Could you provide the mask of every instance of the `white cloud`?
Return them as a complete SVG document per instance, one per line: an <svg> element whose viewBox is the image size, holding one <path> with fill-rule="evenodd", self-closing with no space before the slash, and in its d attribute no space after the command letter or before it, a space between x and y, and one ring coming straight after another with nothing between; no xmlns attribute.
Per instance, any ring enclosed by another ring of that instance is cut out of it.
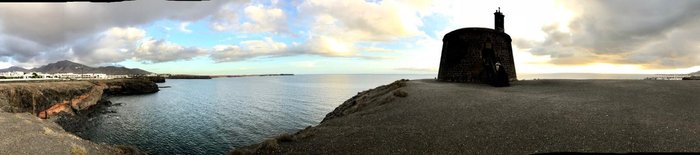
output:
<svg viewBox="0 0 700 155"><path fill-rule="evenodd" d="M697 10L700 6L700 1L675 1L671 3L664 1L598 1L592 0L590 1L565 1L563 6L575 11L573 19L555 25L543 26L541 30L545 35L544 39L533 42L533 47L527 51L537 55L547 55L553 59L548 63L566 65L584 65L597 63L612 64L639 65L638 67L647 69L658 68L667 68L690 67L700 65L700 59L695 59L700 49L697 44L700 39L696 34L700 32L698 18L700 14Z"/></svg>
<svg viewBox="0 0 700 155"><path fill-rule="evenodd" d="M287 32L287 19L284 11L278 8L265 8L261 5L251 5L244 9L245 14L249 21L242 24L242 29L248 32L277 32L282 33Z"/></svg>
<svg viewBox="0 0 700 155"><path fill-rule="evenodd" d="M70 49L72 52L69 58L75 61L88 64L104 64L104 62L118 62L130 59L146 62L160 62L191 59L196 56L205 55L205 50L193 47L186 47L162 40L156 40L148 37L145 30L132 27L120 28L122 27L113 27L90 40L86 40L78 43Z"/></svg>
<svg viewBox="0 0 700 155"><path fill-rule="evenodd" d="M289 33L287 17L283 9L257 4L253 4L241 9L242 6L228 6L218 12L214 17L211 24L212 28L217 31L240 30L249 33L259 33L263 32L278 33Z"/></svg>
<svg viewBox="0 0 700 155"><path fill-rule="evenodd" d="M192 30L188 29L188 26L192 23L188 22L182 22L181 24L180 22L179 29L179 30L185 33L192 33Z"/></svg>
<svg viewBox="0 0 700 155"><path fill-rule="evenodd" d="M134 59L139 60L150 62L162 62L180 60L188 60L194 57L206 54L206 51L203 49L192 47L185 47L169 42L162 40L145 39L147 40L142 41L140 45L135 50L134 55Z"/></svg>
<svg viewBox="0 0 700 155"><path fill-rule="evenodd" d="M301 14L298 15L305 18L296 20L301 23L308 22L309 30L303 33L306 37L306 40L293 48L291 48L289 53L304 54L311 54L335 57L347 57L376 58L374 57L362 56L359 52L363 51L374 52L390 52L390 50L373 47L358 47L358 43L365 42L388 42L407 37L416 36L423 34L418 28L422 24L419 14L420 10L416 9L425 4L418 1L412 1L413 3L400 3L396 1L389 0L378 2L371 2L360 0L309 0L301 3L298 9ZM247 7L246 12L261 12L257 6Z"/></svg>
<svg viewBox="0 0 700 155"><path fill-rule="evenodd" d="M359 41L386 41L398 38L418 35L422 32L418 31L418 26L422 25L421 21L417 13L420 10L414 10L406 5L390 0L382 1L378 3L369 2L361 0L307 0L299 7L301 12L314 16L316 20L313 27L334 27L337 29L316 29L311 32L320 35L333 35Z"/></svg>
<svg viewBox="0 0 700 155"><path fill-rule="evenodd" d="M86 47L90 44L99 44L99 36L103 36L101 33L106 31L113 27L130 27L139 26L165 19L177 21L195 21L206 17L217 11L225 3L239 3L235 1L212 1L192 3L184 2L149 1L132 1L116 3L75 3L53 4L0 4L0 26L3 30L0 39L7 45L4 52L0 51L0 59L9 59L28 66L34 66L64 59L74 60L73 53L80 46ZM96 57L91 59L81 58L85 60L103 60L112 62L103 62L91 61L96 64L113 63L115 59ZM97 41L91 43L88 41Z"/></svg>
<svg viewBox="0 0 700 155"><path fill-rule="evenodd" d="M240 61L243 60L257 57L270 56L277 56L281 55L290 54L289 49L286 44L272 40L271 38L266 38L263 40L250 40L241 42L239 45L218 45L211 49L211 53L210 57L218 62Z"/></svg>

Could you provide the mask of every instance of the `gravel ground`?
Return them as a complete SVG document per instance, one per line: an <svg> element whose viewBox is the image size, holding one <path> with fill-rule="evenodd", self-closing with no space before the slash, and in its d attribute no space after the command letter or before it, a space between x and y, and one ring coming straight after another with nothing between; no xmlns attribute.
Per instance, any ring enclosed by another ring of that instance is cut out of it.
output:
<svg viewBox="0 0 700 155"><path fill-rule="evenodd" d="M444 83L431 80L415 80L400 89L407 93L407 97L397 97L387 103L370 108L345 116L328 120L317 126L305 130L304 138L296 138L291 142L279 142L278 146L271 147L278 153L305 154L523 154L561 152L700 152L700 85L700 81L597 80L543 80L514 82L512 87L498 88L480 84Z"/></svg>

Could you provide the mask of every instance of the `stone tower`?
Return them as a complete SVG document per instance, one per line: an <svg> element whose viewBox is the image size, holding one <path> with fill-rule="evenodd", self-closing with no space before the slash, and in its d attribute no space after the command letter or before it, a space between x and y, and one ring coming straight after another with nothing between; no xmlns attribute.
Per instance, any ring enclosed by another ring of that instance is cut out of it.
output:
<svg viewBox="0 0 700 155"><path fill-rule="evenodd" d="M517 80L511 45L511 38L504 30L504 16L500 9L494 13L495 21L495 29L470 27L455 30L446 34L443 39L443 45L438 76L438 80L454 82L479 82L486 83L494 80L498 68L502 67L507 75L507 80L512 81ZM496 67L497 63L501 66Z"/></svg>

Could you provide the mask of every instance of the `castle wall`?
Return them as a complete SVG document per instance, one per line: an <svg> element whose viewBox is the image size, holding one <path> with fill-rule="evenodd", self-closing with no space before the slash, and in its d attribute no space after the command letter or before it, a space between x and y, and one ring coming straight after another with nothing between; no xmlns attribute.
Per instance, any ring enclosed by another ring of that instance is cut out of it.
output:
<svg viewBox="0 0 700 155"><path fill-rule="evenodd" d="M438 78L439 80L457 82L486 82L484 71L485 66L484 57L482 54L485 50L489 52L493 51L495 58L493 61L499 61L506 70L511 81L517 80L514 62L512 54L511 39L507 34L491 29L481 28L465 28L448 33L443 40L443 47Z"/></svg>

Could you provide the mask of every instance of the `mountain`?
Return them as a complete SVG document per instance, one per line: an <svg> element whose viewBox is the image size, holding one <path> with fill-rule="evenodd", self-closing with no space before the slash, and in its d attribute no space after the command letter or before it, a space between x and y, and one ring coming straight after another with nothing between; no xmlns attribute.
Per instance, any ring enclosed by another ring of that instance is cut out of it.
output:
<svg viewBox="0 0 700 155"><path fill-rule="evenodd" d="M147 74L151 74L151 72L139 69L132 69L124 67L107 66L105 67L97 67L97 68L73 62L67 60L59 61L58 62L52 63L36 68L29 70L23 69L26 71L32 71L37 72L54 74L55 73L74 73L78 74L89 73L102 73L110 75L124 75ZM22 69L24 68L15 67L14 69ZM8 68L4 70L13 69L13 67ZM0 72L4 72L1 69Z"/></svg>
<svg viewBox="0 0 700 155"><path fill-rule="evenodd" d="M64 61L60 61L42 66L41 67L32 69L32 71L54 74L55 73L77 73L75 74L84 73L92 73L94 69L94 68L81 64L73 62L66 60L62 60Z"/></svg>
<svg viewBox="0 0 700 155"><path fill-rule="evenodd" d="M25 72L30 70L23 68L15 66L13 66L8 68L2 69L0 69L0 73L3 72L13 72L18 71Z"/></svg>
<svg viewBox="0 0 700 155"><path fill-rule="evenodd" d="M152 73L141 69L135 68L132 69L124 67L108 66L104 66L106 67L99 67L95 69L97 72L102 73L113 75L124 75L143 74L150 74Z"/></svg>
<svg viewBox="0 0 700 155"><path fill-rule="evenodd" d="M690 73L692 75L699 75L700 77L700 71L696 71L698 72Z"/></svg>

